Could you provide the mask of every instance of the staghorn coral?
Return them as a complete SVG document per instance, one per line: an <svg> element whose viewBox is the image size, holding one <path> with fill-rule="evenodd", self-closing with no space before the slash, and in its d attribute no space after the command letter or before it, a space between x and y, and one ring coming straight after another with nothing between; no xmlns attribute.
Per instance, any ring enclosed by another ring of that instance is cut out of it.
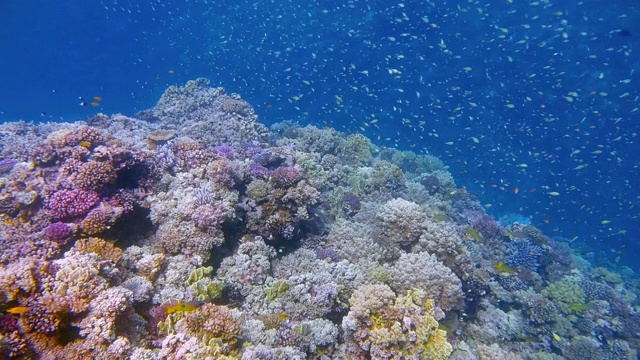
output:
<svg viewBox="0 0 640 360"><path fill-rule="evenodd" d="M397 297L390 288L384 285L364 285L354 292L349 301L351 308L349 312L342 322L342 327L347 337L347 341L356 344L352 356L367 357L374 359L405 358L422 359L447 359L452 351L452 347L447 341L445 331L438 329L438 320L442 317L437 315L433 302L420 290L410 290L406 294Z"/></svg>

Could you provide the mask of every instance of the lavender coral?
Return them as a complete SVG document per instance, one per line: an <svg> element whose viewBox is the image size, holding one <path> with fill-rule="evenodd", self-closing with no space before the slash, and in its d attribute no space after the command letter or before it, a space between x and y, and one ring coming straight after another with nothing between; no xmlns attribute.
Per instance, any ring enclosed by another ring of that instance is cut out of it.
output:
<svg viewBox="0 0 640 360"><path fill-rule="evenodd" d="M449 309L459 305L462 297L461 282L459 278L448 268L441 263L435 256L426 252L415 253L402 254L398 260L392 265L385 266L389 279L389 283L392 288L399 292L404 292L414 288L423 290L428 297L435 300L437 305L444 309Z"/></svg>

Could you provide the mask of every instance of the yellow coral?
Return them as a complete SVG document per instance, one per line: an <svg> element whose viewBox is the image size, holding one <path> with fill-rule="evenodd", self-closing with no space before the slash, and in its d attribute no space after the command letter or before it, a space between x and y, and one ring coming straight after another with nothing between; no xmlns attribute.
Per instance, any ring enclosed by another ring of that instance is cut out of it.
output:
<svg viewBox="0 0 640 360"><path fill-rule="evenodd" d="M446 332L438 328L438 323L435 311L434 300L427 299L423 290L409 290L406 295L397 297L394 304L377 308L371 308L369 314L364 316L365 312L350 313L358 318L358 323L353 340L373 359L400 358L413 358L429 360L436 360L447 359L452 351L452 347L447 341ZM368 292L366 286L355 292ZM357 302L357 298L352 297L352 301ZM364 304L351 304L357 307Z"/></svg>
<svg viewBox="0 0 640 360"><path fill-rule="evenodd" d="M90 237L88 238L80 239L76 242L74 246L78 251L86 253L95 253L101 258L106 260L110 260L117 264L122 255L122 250L111 243L103 239L96 237Z"/></svg>

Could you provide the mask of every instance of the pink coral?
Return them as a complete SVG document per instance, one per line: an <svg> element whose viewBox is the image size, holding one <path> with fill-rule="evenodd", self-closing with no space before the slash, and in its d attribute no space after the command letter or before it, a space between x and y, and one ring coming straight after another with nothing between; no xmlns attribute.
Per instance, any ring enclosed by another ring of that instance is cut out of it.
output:
<svg viewBox="0 0 640 360"><path fill-rule="evenodd" d="M67 146L73 146L94 147L100 145L104 143L104 138L101 132L97 129L93 127L88 126L84 126L66 135L64 138Z"/></svg>
<svg viewBox="0 0 640 360"><path fill-rule="evenodd" d="M67 190L63 189L54 193L49 200L47 205L51 216L54 218L59 220L72 218L83 215L90 211L100 200L100 196L96 192L92 191L76 189L72 190Z"/></svg>

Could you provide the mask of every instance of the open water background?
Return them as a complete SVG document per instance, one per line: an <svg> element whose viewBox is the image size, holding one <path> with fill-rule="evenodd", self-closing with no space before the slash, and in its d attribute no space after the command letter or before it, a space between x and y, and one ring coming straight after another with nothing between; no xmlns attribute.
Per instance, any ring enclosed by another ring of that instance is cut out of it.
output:
<svg viewBox="0 0 640 360"><path fill-rule="evenodd" d="M434 154L449 165L458 185L475 192L495 217L527 218L548 235L574 239L574 244L589 246L595 261L618 261L640 269L640 145L640 2L627 0L591 1L404 1L161 1L67 1L59 2L31 1L5 1L0 3L0 121L76 121L99 112L132 114L152 106L167 86L203 76L250 101L265 124L286 120L366 134L378 145Z"/></svg>

